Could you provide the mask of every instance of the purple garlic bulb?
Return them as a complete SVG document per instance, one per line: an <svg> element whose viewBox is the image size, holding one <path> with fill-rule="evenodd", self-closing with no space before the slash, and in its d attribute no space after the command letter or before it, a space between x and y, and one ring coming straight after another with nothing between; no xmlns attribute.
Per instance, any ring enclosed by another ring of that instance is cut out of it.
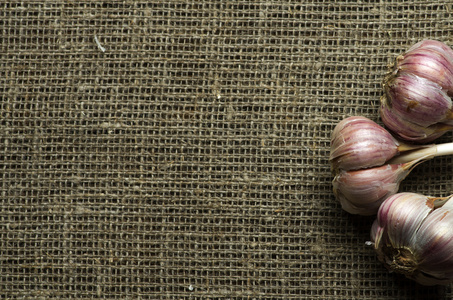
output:
<svg viewBox="0 0 453 300"><path fill-rule="evenodd" d="M453 282L453 197L435 198L413 193L399 193L390 197L382 203L371 231L371 239L379 259L389 270L403 274L407 277L423 285L449 284Z"/></svg>
<svg viewBox="0 0 453 300"><path fill-rule="evenodd" d="M330 160L333 170L356 170L376 166L380 166L399 153L399 148L400 144L388 131L371 120L367 118L359 116L353 116L340 121L335 128L331 137L331 145Z"/></svg>
<svg viewBox="0 0 453 300"><path fill-rule="evenodd" d="M401 139L413 142L423 143L430 142L453 129L453 109L450 95L453 95L453 50L443 43L431 40L424 40L414 45L404 54L398 57L393 68L383 81L384 94L381 100L380 112L382 121L389 130Z"/></svg>
<svg viewBox="0 0 453 300"><path fill-rule="evenodd" d="M368 215L376 214L382 202L390 196L398 192L400 184L405 178L421 160L419 159L407 163L395 164L390 164L361 170L349 171L340 171L335 177L333 181L333 191L336 197L340 202L343 209L351 214Z"/></svg>

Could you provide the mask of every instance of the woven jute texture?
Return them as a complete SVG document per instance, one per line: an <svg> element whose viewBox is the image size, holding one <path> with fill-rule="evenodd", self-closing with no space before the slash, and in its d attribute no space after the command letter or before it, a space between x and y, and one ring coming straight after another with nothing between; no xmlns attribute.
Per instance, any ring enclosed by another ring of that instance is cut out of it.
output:
<svg viewBox="0 0 453 300"><path fill-rule="evenodd" d="M92 298L97 299L452 299L451 286L424 287L389 271L377 260L373 248L366 244L374 217L353 216L343 211L331 192L332 176L328 160L331 130L342 118L360 114L380 123L378 110L382 79L392 61L408 47L424 38L437 39L453 47L453 6L435 1L385 1L375 0L189 1L29 1L1 1L0 6L0 177L0 299ZM445 156L419 165L404 181L400 189L439 197L453 192L453 159ZM448 133L439 142L453 140Z"/></svg>

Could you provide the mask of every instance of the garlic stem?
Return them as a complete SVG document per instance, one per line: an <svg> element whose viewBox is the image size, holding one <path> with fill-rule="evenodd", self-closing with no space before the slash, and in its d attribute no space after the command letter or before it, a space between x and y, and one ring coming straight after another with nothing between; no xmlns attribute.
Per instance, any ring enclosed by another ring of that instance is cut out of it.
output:
<svg viewBox="0 0 453 300"><path fill-rule="evenodd" d="M386 163L390 164L394 164L405 163L412 161L416 159L424 158L427 160L439 156L449 155L453 154L453 142L451 143L447 143L435 145L430 145L426 147L419 149L407 152L393 158Z"/></svg>
<svg viewBox="0 0 453 300"><path fill-rule="evenodd" d="M439 156L448 155L453 154L453 143L446 143L442 144L436 145L437 152L434 156L434 157Z"/></svg>

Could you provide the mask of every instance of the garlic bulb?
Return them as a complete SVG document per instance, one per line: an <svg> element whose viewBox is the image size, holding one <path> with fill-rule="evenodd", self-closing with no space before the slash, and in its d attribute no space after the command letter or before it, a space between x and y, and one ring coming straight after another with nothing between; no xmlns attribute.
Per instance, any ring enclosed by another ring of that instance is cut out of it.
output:
<svg viewBox="0 0 453 300"><path fill-rule="evenodd" d="M453 282L453 253L452 249L453 245L453 197L435 198L413 193L400 193L392 196L383 202L378 212L377 218L372 227L371 238L379 259L388 269L402 274L424 285L447 284Z"/></svg>
<svg viewBox="0 0 453 300"><path fill-rule="evenodd" d="M334 194L344 210L352 214L371 215L376 213L381 203L388 197L396 193L402 180L420 163L437 156L453 154L453 143L448 143L437 145L412 145L404 143L396 139L385 129L369 119L362 117L349 117L339 122L332 134L330 160L335 176L332 183Z"/></svg>
<svg viewBox="0 0 453 300"><path fill-rule="evenodd" d="M401 182L413 169L417 165L424 159L419 159L407 163L395 164L388 164L383 166L360 170L350 171L340 171L335 177L332 183L333 187L333 191L336 197L340 202L343 209L351 214L368 215L376 214L382 202L390 196L397 193Z"/></svg>
<svg viewBox="0 0 453 300"><path fill-rule="evenodd" d="M330 162L333 170L355 170L382 165L387 161L404 151L413 150L420 147L408 145L397 140L385 129L373 121L367 118L359 116L353 116L345 119L339 122L332 133L331 140Z"/></svg>
<svg viewBox="0 0 453 300"><path fill-rule="evenodd" d="M453 114L452 101L449 96L453 94L453 50L439 41L425 40L414 45L404 54L398 57L392 69L383 81L384 95L381 99L380 115L383 122L389 130L402 139L414 142L424 143L430 142L453 129Z"/></svg>

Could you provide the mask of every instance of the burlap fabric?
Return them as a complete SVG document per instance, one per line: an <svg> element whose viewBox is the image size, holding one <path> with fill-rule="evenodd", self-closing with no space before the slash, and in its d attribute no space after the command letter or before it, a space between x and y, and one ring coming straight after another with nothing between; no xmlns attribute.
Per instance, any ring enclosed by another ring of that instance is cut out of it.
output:
<svg viewBox="0 0 453 300"><path fill-rule="evenodd" d="M378 109L382 78L389 63L412 44L424 38L438 39L453 46L453 4L433 1L292 1L32 1L0 2L0 95L1 99L0 150L1 189L0 198L0 299L92 298L97 299L452 299L451 287L422 287L398 275L389 273L377 260L373 249L365 244L373 218L352 216L342 211L331 191L332 177L328 160L331 131L338 121L350 115L362 115L379 122ZM435 196L453 193L452 158L446 157L426 162L409 175L401 189ZM441 141L453 139L449 133Z"/></svg>

